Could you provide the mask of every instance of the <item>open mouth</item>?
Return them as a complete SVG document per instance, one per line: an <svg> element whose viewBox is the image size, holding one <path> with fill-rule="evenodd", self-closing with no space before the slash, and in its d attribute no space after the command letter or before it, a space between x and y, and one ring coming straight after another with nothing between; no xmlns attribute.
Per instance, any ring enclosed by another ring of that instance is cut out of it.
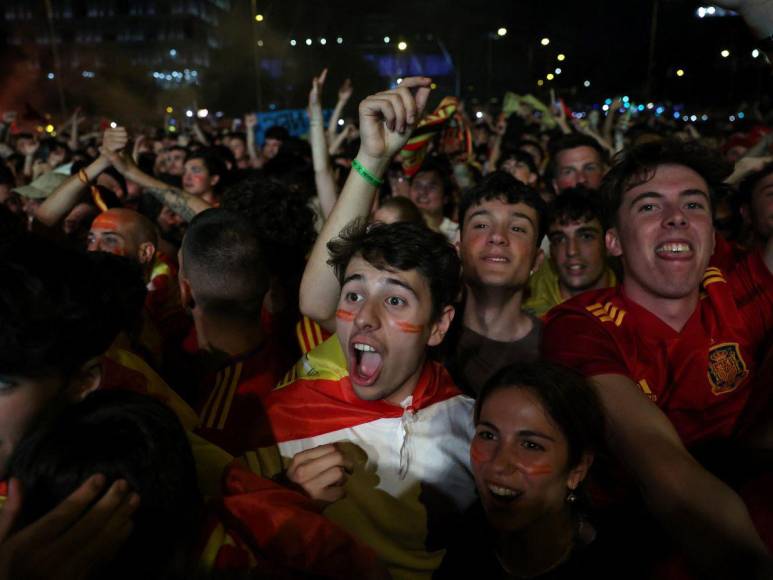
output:
<svg viewBox="0 0 773 580"><path fill-rule="evenodd" d="M356 384L362 386L370 386L376 382L380 374L383 364L383 356L374 346L361 342L351 342L350 350L349 369L350 379Z"/></svg>
<svg viewBox="0 0 773 580"><path fill-rule="evenodd" d="M584 264L569 264L564 267L567 273L571 275L575 275L582 274L588 267Z"/></svg>
<svg viewBox="0 0 773 580"><path fill-rule="evenodd" d="M691 244L687 242L666 242L656 247L655 252L659 257L668 259L679 258L684 258L692 256L693 250Z"/></svg>
<svg viewBox="0 0 773 580"><path fill-rule="evenodd" d="M509 503L519 498L523 493L523 492L506 487L488 483L487 488L490 495L496 502Z"/></svg>
<svg viewBox="0 0 773 580"><path fill-rule="evenodd" d="M488 263L503 263L501 264L509 263L510 260L506 257L502 256L483 256L482 260Z"/></svg>

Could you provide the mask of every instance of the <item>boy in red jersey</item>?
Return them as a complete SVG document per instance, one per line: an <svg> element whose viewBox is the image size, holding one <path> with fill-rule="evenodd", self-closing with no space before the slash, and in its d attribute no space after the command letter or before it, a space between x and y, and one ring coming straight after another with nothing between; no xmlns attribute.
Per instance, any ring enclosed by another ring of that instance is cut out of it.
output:
<svg viewBox="0 0 773 580"><path fill-rule="evenodd" d="M621 287L587 292L555 308L547 317L543 345L544 356L575 368L594 379L610 422L609 440L614 456L624 464L642 491L648 508L708 573L756 577L769 572L770 557L760 539L739 496L700 465L685 447L734 435L754 385L758 354L773 326L773 248L750 254L727 273L708 265L715 247L710 191L724 178L723 169L706 150L674 142L649 143L631 149L609 172L602 186L612 218L606 241L610 254L621 257L625 277Z"/></svg>

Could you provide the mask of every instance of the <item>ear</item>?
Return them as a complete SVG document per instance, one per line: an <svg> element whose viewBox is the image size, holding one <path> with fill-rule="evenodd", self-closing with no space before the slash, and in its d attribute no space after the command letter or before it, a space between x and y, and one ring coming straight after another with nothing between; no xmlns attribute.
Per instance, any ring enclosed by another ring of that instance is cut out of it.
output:
<svg viewBox="0 0 773 580"><path fill-rule="evenodd" d="M461 229L459 229L457 233L456 239L453 244L456 250L459 257L461 257Z"/></svg>
<svg viewBox="0 0 773 580"><path fill-rule="evenodd" d="M194 301L192 289L189 282L186 277L178 276L178 284L180 291L181 302L184 309L193 310L195 307L195 301Z"/></svg>
<svg viewBox="0 0 773 580"><path fill-rule="evenodd" d="M139 249L138 256L140 264L146 264L151 263L154 259L156 252L156 248L154 244L150 242L145 242L139 245Z"/></svg>
<svg viewBox="0 0 773 580"><path fill-rule="evenodd" d="M447 305L443 310L438 320L432 324L430 336L427 342L428 346L435 346L441 343L444 337L448 331L455 314L455 310L453 306Z"/></svg>
<svg viewBox="0 0 773 580"><path fill-rule="evenodd" d="M539 175L535 173L530 173L528 181L528 185L533 186L535 185L539 177Z"/></svg>
<svg viewBox="0 0 773 580"><path fill-rule="evenodd" d="M569 473L567 480L567 488L573 491L580 485L585 478L594 460L594 455L590 453L586 453L582 457L579 463Z"/></svg>
<svg viewBox="0 0 773 580"><path fill-rule="evenodd" d="M214 175L210 177L210 185L211 187L215 187L220 180L220 176L218 175Z"/></svg>
<svg viewBox="0 0 773 580"><path fill-rule="evenodd" d="M621 256L623 252L620 242L619 235L616 228L609 228L605 234L605 241L608 254L614 256Z"/></svg>
<svg viewBox="0 0 773 580"><path fill-rule="evenodd" d="M536 253L532 264L531 269L530 275L539 270L544 260L545 256L544 251L539 247Z"/></svg>
<svg viewBox="0 0 773 580"><path fill-rule="evenodd" d="M555 195L558 196L559 189L557 185L557 181L554 179L552 179L551 182L553 190L554 193L555 191Z"/></svg>
<svg viewBox="0 0 773 580"><path fill-rule="evenodd" d="M100 356L91 359L82 365L69 381L66 387L65 392L68 399L74 402L80 401L84 398L91 392L95 390L100 386L102 379L102 357Z"/></svg>

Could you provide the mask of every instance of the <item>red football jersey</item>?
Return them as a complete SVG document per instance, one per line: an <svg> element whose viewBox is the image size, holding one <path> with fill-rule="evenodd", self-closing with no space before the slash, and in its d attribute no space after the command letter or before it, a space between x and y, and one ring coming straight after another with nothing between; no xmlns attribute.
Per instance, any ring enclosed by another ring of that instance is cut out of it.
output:
<svg viewBox="0 0 773 580"><path fill-rule="evenodd" d="M556 307L547 314L543 334L543 355L548 359L576 369L586 376L618 374L628 377L668 416L687 446L704 440L729 437L732 433L756 383L761 387L770 380L754 376L773 326L773 277L756 251L748 254L729 272L725 273L717 267L708 267L704 276L698 306L680 333L674 330L653 314L627 297L623 286L584 293Z"/></svg>
<svg viewBox="0 0 773 580"><path fill-rule="evenodd" d="M203 381L200 400L196 410L201 421L195 432L234 455L241 455L244 451L256 447L251 435L256 429L256 424L266 420L262 400L277 384L291 365L292 361L271 341L267 341L262 347L255 351L230 359L226 365Z"/></svg>

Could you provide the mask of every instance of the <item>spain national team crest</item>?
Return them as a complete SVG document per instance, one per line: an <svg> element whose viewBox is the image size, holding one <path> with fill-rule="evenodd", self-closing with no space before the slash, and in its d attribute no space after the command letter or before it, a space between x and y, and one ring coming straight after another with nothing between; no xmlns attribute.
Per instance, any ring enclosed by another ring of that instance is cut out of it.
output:
<svg viewBox="0 0 773 580"><path fill-rule="evenodd" d="M716 395L724 394L737 388L749 374L748 369L741 355L738 343L722 343L710 348L708 356L708 378L712 386L712 392Z"/></svg>

